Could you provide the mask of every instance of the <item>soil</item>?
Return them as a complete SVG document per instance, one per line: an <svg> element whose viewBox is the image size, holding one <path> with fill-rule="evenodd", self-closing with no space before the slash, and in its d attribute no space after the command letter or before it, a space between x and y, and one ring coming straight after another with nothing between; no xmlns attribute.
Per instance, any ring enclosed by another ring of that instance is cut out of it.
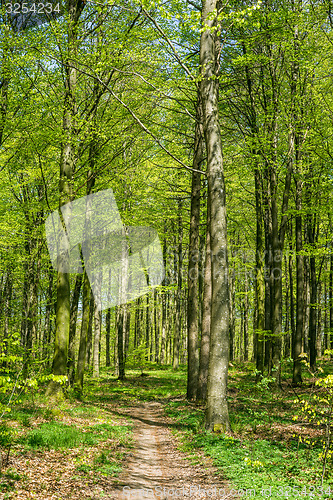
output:
<svg viewBox="0 0 333 500"><path fill-rule="evenodd" d="M177 449L177 443L175 438L168 426L172 426L172 422L164 415L162 405L156 402L150 402L128 408L118 413L129 415L134 423L134 446L133 451L128 458L128 466L118 478L118 484L110 494L109 498L113 500L137 500L146 498L163 500L175 498L188 498L192 500L203 499L222 499L231 498L227 483L219 478L209 459L199 455L199 463L193 464L188 457Z"/></svg>

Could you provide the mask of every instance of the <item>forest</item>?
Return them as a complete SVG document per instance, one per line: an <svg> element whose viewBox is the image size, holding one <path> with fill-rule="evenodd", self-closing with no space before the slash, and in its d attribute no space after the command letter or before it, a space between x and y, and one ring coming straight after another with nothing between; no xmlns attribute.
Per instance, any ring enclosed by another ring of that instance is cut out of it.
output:
<svg viewBox="0 0 333 500"><path fill-rule="evenodd" d="M333 482L332 422L333 414L333 191L333 101L332 94L333 10L332 0L119 0L52 0L45 2L1 0L0 30L0 498L92 498L147 498L141 493L159 485L155 471L136 485L135 470L155 467L140 452L143 425L150 437L152 456L164 463L169 438L166 430L161 446L148 421L170 426L176 451L191 457L194 469L209 460L209 484L226 481L213 498L306 498L332 498ZM65 482L68 472L59 469L56 483L49 469L39 480L38 457L45 463L62 464L63 452L75 469L71 484ZM188 486L189 498L211 498L198 484ZM134 491L121 494L119 486L127 486ZM177 495L172 489L163 499ZM213 465L220 473L213 477ZM155 489L153 498L162 498Z"/></svg>

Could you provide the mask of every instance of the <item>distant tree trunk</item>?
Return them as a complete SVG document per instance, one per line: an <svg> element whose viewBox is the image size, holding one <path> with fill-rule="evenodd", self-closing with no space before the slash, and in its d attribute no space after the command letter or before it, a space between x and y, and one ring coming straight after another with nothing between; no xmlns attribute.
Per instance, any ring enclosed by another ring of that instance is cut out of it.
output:
<svg viewBox="0 0 333 500"><path fill-rule="evenodd" d="M70 325L69 342L68 361L67 365L68 371L68 377L70 386L73 386L74 382L75 368L75 338L77 322L78 310L78 306L82 284L83 278L83 274L78 274L76 277L73 295L72 297L71 308Z"/></svg>
<svg viewBox="0 0 333 500"><path fill-rule="evenodd" d="M154 288L154 322L155 342L155 361L158 365L160 361L159 354L159 343L160 345L159 338L159 323L157 315L158 307L158 297L156 288Z"/></svg>
<svg viewBox="0 0 333 500"><path fill-rule="evenodd" d="M128 258L129 252L127 240L124 240L122 248L122 270L121 275L119 295L121 298L121 303L118 308L117 327L117 342L118 364L118 380L125 380L125 344L127 321L127 304L128 282L129 277L128 274ZM128 235L128 229L124 226L124 236ZM149 341L149 329L148 331L148 343Z"/></svg>
<svg viewBox="0 0 333 500"><path fill-rule="evenodd" d="M93 327L94 311L95 303L93 294L91 293L90 299L89 312L88 330L87 333L86 354L86 360L85 362L88 367L90 366L91 362L92 343L93 337Z"/></svg>
<svg viewBox="0 0 333 500"><path fill-rule="evenodd" d="M47 294L45 314L45 318L43 336L43 353L42 351L43 358L49 359L48 352L49 345L51 336L51 312L54 305L53 295L54 275L53 270L51 267L48 271L48 283Z"/></svg>
<svg viewBox="0 0 333 500"><path fill-rule="evenodd" d="M199 239L200 217L200 202L201 180L201 174L193 170L192 173L191 196L190 222L189 243L188 284L187 319L188 356L187 375L187 399L192 400L196 398L199 369L199 362L198 339L199 335L198 328L199 294ZM197 104L197 119L195 131L194 155L192 164L194 169L201 170L203 159L203 147L202 114L199 91L198 93Z"/></svg>
<svg viewBox="0 0 333 500"><path fill-rule="evenodd" d="M303 257L300 253L302 249L302 218L301 211L302 181L299 179L296 180L296 210L297 210L295 230L296 244L296 332L294 344L293 383L298 384L302 382L302 368L300 355L302 351L303 322L304 306L304 274Z"/></svg>
<svg viewBox="0 0 333 500"><path fill-rule="evenodd" d="M162 365L166 363L166 339L167 329L166 320L167 322L166 313L167 308L166 305L166 296L167 292L164 288L162 291L162 319L161 340L160 361ZM166 272L166 254L167 250L166 241L166 237L167 227L165 222L164 224L163 247L163 255L164 269L165 275L163 281L162 286L165 287L167 282Z"/></svg>
<svg viewBox="0 0 333 500"><path fill-rule="evenodd" d="M235 355L235 298L235 269L232 267L230 271L229 282L229 360L233 362Z"/></svg>
<svg viewBox="0 0 333 500"><path fill-rule="evenodd" d="M108 308L106 312L106 319L105 317L106 325L106 367L108 367L111 365L110 352L110 341L111 321L111 308Z"/></svg>
<svg viewBox="0 0 333 500"><path fill-rule="evenodd" d="M329 323L328 304L327 295L328 291L327 286L327 281L325 278L324 287L324 329L323 350L323 355L325 350L329 348L329 340L328 342L329 336ZM327 259L325 259L325 274L326 276L327 268Z"/></svg>
<svg viewBox="0 0 333 500"><path fill-rule="evenodd" d="M211 31L211 27L216 27L217 19L214 13L219 11L221 4L216 0L207 0L203 2L202 15L202 25L204 29L201 34L200 49L200 66L202 74L201 93L203 112L204 131L207 155L207 175L210 195L211 217L212 282L212 297L209 368L207 396L207 406L205 420L205 428L215 431L230 431L230 425L227 398L227 389L229 350L229 301L228 278L227 229L222 152L222 144L218 110L218 96L219 82L218 78L220 49L220 41L216 31Z"/></svg>
<svg viewBox="0 0 333 500"><path fill-rule="evenodd" d="M89 280L87 275L85 271L83 281L83 291L82 304L83 302L82 319L80 337L78 356L77 364L77 368L75 373L74 386L77 392L81 395L83 388L83 384L84 372L86 360L87 336L88 329L90 316L91 298L91 290Z"/></svg>
<svg viewBox="0 0 333 500"><path fill-rule="evenodd" d="M125 367L124 344L124 326L126 322L125 311L125 304L121 304L118 308L117 327L117 344L118 366L118 371L117 375L119 380L124 380L125 376Z"/></svg>
<svg viewBox="0 0 333 500"><path fill-rule="evenodd" d="M256 211L256 292L255 296L256 312L256 359L257 381L264 372L264 348L265 312L265 287L264 264L264 253L263 230L262 196L262 180L259 169L255 168L255 189Z"/></svg>
<svg viewBox="0 0 333 500"><path fill-rule="evenodd" d="M317 303L317 288L316 265L316 260L314 255L310 255L310 300L309 323L309 342L310 362L310 366L313 370L315 369L317 354L316 346L317 340L317 314L318 310ZM308 230L308 237L310 245L314 245L314 239L315 223L311 224L312 221L308 220L307 228Z"/></svg>
<svg viewBox="0 0 333 500"><path fill-rule="evenodd" d="M179 353L181 334L181 309L182 287L182 260L183 262L182 249L183 232L182 223L182 210L183 204L181 198L178 198L178 258L176 263L177 273L177 280L176 303L176 313L174 334L173 357L173 368L174 370L178 369L179 365Z"/></svg>
<svg viewBox="0 0 333 500"><path fill-rule="evenodd" d="M94 330L93 353L93 377L98 378L100 373L100 355L99 357L100 349L101 327L102 319L102 315L101 311L97 309L97 302L96 300L94 311Z"/></svg>
<svg viewBox="0 0 333 500"><path fill-rule="evenodd" d="M247 270L245 267L244 288L244 329L243 333L244 343L244 361L248 361L248 281Z"/></svg>
<svg viewBox="0 0 333 500"><path fill-rule="evenodd" d="M295 310L294 301L294 291L293 268L292 247L292 243L290 243L290 252L288 260L289 283L290 293L290 318L291 340L291 355L292 359L295 359L295 338L296 334L295 325L295 321L294 308ZM290 236L292 241L293 234L292 236L292 224L291 227L291 232Z"/></svg>
<svg viewBox="0 0 333 500"><path fill-rule="evenodd" d="M210 339L211 317L211 302L212 290L211 267L211 256L210 233L210 203L209 196L208 194L207 207L207 219L206 242L206 255L204 271L203 300L202 327L201 339L200 358L198 384L196 398L197 402L204 403L207 398L207 387L208 377L209 357Z"/></svg>
<svg viewBox="0 0 333 500"><path fill-rule="evenodd" d="M150 359L149 352L150 354L150 300L149 293L147 293L146 296L146 310L145 331L145 341L146 353L145 357L147 361Z"/></svg>
<svg viewBox="0 0 333 500"><path fill-rule="evenodd" d="M126 362L129 346L130 331L131 315L131 309L130 304L126 304L126 311L125 313L126 317L126 321L124 324L124 350L125 360Z"/></svg>
<svg viewBox="0 0 333 500"><path fill-rule="evenodd" d="M333 253L331 253L330 258L330 281L328 295L329 293L329 299L330 319L330 339L331 339L329 348L333 351ZM331 359L333 359L333 352L331 352Z"/></svg>
<svg viewBox="0 0 333 500"><path fill-rule="evenodd" d="M303 339L302 337L303 352L308 355L309 351L309 328L310 306L310 269L308 256L304 256L303 262L304 262L304 301L303 324ZM306 231L305 233L305 239L306 237ZM309 243L306 240L305 243Z"/></svg>
<svg viewBox="0 0 333 500"><path fill-rule="evenodd" d="M322 284L320 280L319 279L318 288L318 296L317 301L318 299L317 320L317 331L316 346L316 350L317 356L321 357L322 347L322 332L321 334L322 328Z"/></svg>

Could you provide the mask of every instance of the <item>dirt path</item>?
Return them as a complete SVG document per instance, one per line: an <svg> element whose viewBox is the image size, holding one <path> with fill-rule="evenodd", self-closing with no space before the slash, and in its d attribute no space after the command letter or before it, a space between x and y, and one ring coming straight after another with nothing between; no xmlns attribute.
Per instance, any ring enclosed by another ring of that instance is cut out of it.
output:
<svg viewBox="0 0 333 500"><path fill-rule="evenodd" d="M128 461L128 466L119 478L119 483L116 489L111 493L109 498L116 500L137 500L145 498L164 500L175 498L189 498L193 500L209 498L228 498L228 486L214 475L215 471L207 459L202 465L192 465L185 455L177 450L177 444L174 437L168 427L168 421L163 414L162 405L158 403L146 403L125 411L135 422L134 435L135 441L133 450Z"/></svg>

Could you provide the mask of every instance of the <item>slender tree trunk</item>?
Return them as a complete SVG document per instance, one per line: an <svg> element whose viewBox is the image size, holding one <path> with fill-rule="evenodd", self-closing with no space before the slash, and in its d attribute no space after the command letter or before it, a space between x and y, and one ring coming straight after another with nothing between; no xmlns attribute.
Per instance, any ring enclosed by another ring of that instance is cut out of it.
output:
<svg viewBox="0 0 333 500"><path fill-rule="evenodd" d="M302 222L301 207L302 183L300 179L296 179L296 209L298 212L296 216L295 232L296 242L296 332L294 344L293 383L298 384L302 382L302 368L300 355L302 351L303 323L304 303L304 276L303 255L301 255L302 245Z"/></svg>
<svg viewBox="0 0 333 500"><path fill-rule="evenodd" d="M192 175L191 198L189 246L188 283L187 317L188 357L187 388L187 399L192 400L196 398L199 369L198 333L199 289L199 239L200 217L200 204L201 174L193 170ZM198 92L197 107L197 120L195 130L195 138L193 164L193 169L200 170L203 162L203 146L202 117L200 97Z"/></svg>
<svg viewBox="0 0 333 500"><path fill-rule="evenodd" d="M181 335L181 310L182 288L182 260L183 262L182 251L183 232L182 223L182 211L183 203L180 197L178 200L178 258L176 263L177 273L177 280L176 303L176 314L174 334L173 357L173 368L174 370L178 369L179 365L179 354ZM188 366L188 372L192 369Z"/></svg>
<svg viewBox="0 0 333 500"><path fill-rule="evenodd" d="M159 331L158 310L158 297L156 288L154 288L154 322L155 342L155 361L158 365L160 361L159 354L159 346L160 342L159 335Z"/></svg>
<svg viewBox="0 0 333 500"><path fill-rule="evenodd" d="M68 375L69 383L72 387L74 383L75 367L75 338L77 322L78 311L78 307L83 278L83 274L78 274L76 277L73 295L71 305L70 329L69 338L68 365L67 363L68 371Z"/></svg>
<svg viewBox="0 0 333 500"><path fill-rule="evenodd" d="M206 401L207 397L207 387L208 377L209 357L210 339L211 317L211 299L212 291L211 268L211 257L210 234L210 203L209 196L208 194L207 207L207 219L206 242L206 255L204 271L203 300L202 327L199 371L198 384L196 398L197 402L202 403Z"/></svg>
<svg viewBox="0 0 333 500"><path fill-rule="evenodd" d="M83 305L82 318L80 338L77 364L77 368L75 373L75 377L74 384L76 391L80 394L82 393L83 387L84 370L86 361L87 335L89 323L90 316L91 298L91 290L89 280L87 275L85 271L83 281L83 294L82 301Z"/></svg>
<svg viewBox="0 0 333 500"><path fill-rule="evenodd" d="M100 368L100 344L101 330L102 316L101 311L97 309L97 305L98 301L96 301L94 311L94 330L93 353L93 377L99 378Z"/></svg>
<svg viewBox="0 0 333 500"><path fill-rule="evenodd" d="M333 351L333 253L331 253L330 258L330 281L328 295L329 293L329 299L330 319L330 344L329 348ZM331 359L333 359L333 352L331 352Z"/></svg>
<svg viewBox="0 0 333 500"><path fill-rule="evenodd" d="M111 308L108 308L106 312L106 319L105 317L106 325L106 367L108 367L111 365L110 354L110 341L111 321Z"/></svg>
<svg viewBox="0 0 333 500"><path fill-rule="evenodd" d="M248 334L248 280L247 271L245 267L244 288L244 329L243 333L244 345L244 361L248 361L248 341L249 343Z"/></svg>
<svg viewBox="0 0 333 500"><path fill-rule="evenodd" d="M262 180L258 167L255 170L255 187L256 209L256 312L257 316L256 327L257 332L256 333L256 359L257 381L264 372L264 348L265 312L265 287L264 264L264 253L263 230L262 199Z"/></svg>
<svg viewBox="0 0 333 500"><path fill-rule="evenodd" d="M316 346L316 350L317 356L321 357L322 349L322 335L321 330L322 332L322 284L320 280L319 279L318 288L318 296L317 301L318 299L317 320L317 331Z"/></svg>
<svg viewBox="0 0 333 500"><path fill-rule="evenodd" d="M91 293L90 299L89 310L89 317L87 334L86 349L86 359L85 364L89 367L91 363L91 357L93 338L93 327L94 311L95 303L93 294Z"/></svg>
<svg viewBox="0 0 333 500"><path fill-rule="evenodd" d="M235 349L235 270L233 267L230 269L229 282L229 357L230 361L234 361Z"/></svg>

